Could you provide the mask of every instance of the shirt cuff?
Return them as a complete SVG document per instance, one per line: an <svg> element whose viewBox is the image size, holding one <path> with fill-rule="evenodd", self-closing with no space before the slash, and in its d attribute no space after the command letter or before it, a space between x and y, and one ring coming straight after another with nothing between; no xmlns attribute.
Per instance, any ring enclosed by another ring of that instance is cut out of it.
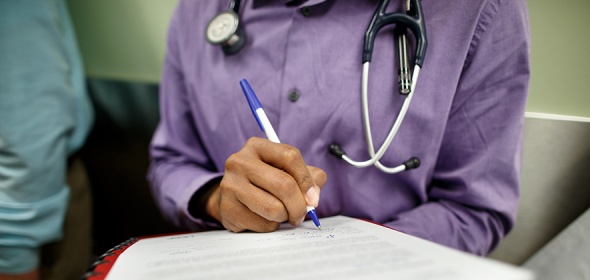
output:
<svg viewBox="0 0 590 280"><path fill-rule="evenodd" d="M220 173L212 173L201 177L193 181L190 186L186 189L184 194L183 199L180 204L180 210L186 222L185 226L191 230L196 231L208 230L217 229L223 229L223 226L217 222L210 221L203 219L199 217L193 217L189 211L189 203L194 194L202 187L208 183L219 178L223 177L223 173L219 172Z"/></svg>
<svg viewBox="0 0 590 280"><path fill-rule="evenodd" d="M39 263L39 248L12 247L8 246L0 246L0 273L9 274L19 274L23 273L28 272L38 267Z"/></svg>

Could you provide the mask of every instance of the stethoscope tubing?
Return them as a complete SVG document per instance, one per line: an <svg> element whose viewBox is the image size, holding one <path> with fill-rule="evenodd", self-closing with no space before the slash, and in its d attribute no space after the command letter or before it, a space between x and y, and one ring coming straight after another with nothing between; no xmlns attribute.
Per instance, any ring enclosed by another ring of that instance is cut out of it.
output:
<svg viewBox="0 0 590 280"><path fill-rule="evenodd" d="M392 174L411 169L416 168L420 165L420 161L417 157L413 157L396 167L388 167L383 165L380 160L388 149L397 133L406 114L412 99L427 47L427 41L424 20L420 0L406 0L406 8L405 13L387 13L386 8L391 0L380 0L376 10L365 34L364 40L362 61L363 63L361 87L362 111L363 124L367 147L370 159L365 161L356 161L347 156L342 148L337 144L330 145L329 149L332 154L343 159L348 163L359 168L374 166L383 172ZM369 116L368 93L369 70L375 37L381 28L392 23L396 25L396 35L399 31L398 48L400 67L400 93L407 95L392 127L383 143L376 152L372 136ZM206 29L206 38L210 43L221 45L224 53L230 55L237 53L245 44L246 34L239 25L239 14L240 0L232 0L228 11L222 13L213 18ZM407 52L405 32L405 28L410 28L416 39L416 50L414 54L414 70L410 71L407 62ZM215 23L224 19L228 14L234 19L234 25L229 25L230 29L219 29ZM408 72L412 72L412 81L408 81ZM219 35L215 36L213 31L217 31ZM409 94L407 85L411 84Z"/></svg>
<svg viewBox="0 0 590 280"><path fill-rule="evenodd" d="M413 72L413 77L411 87L411 91L406 98L398 115L384 142L380 147L376 153L375 151L372 136L371 129L368 105L368 86L370 62L364 62L363 67L361 86L362 111L363 125L370 159L363 161L356 161L345 155L341 156L344 160L355 167L362 168L373 165L384 172L394 174L406 170L406 166L404 164L394 167L387 167L381 164L379 161L390 146L400 127L406 114L412 99L416 86L420 70L420 65L415 65Z"/></svg>

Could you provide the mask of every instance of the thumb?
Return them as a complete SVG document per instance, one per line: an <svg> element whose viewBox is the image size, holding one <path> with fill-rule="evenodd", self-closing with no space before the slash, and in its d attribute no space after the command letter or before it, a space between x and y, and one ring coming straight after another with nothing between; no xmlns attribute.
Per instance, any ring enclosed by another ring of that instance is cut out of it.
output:
<svg viewBox="0 0 590 280"><path fill-rule="evenodd" d="M327 175L323 169L313 166L308 165L307 167L309 171L316 186L317 186L321 189L323 187L327 180Z"/></svg>
<svg viewBox="0 0 590 280"><path fill-rule="evenodd" d="M321 189L325 183L327 179L327 175L322 169L312 166L307 166L308 169L313 178L314 185L309 188L305 194L306 203L311 206L317 207L319 202L320 194Z"/></svg>

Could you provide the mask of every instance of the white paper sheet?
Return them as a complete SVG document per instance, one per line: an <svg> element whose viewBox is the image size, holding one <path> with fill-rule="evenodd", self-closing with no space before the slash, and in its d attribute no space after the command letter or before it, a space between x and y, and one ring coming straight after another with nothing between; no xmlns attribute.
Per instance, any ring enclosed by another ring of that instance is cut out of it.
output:
<svg viewBox="0 0 590 280"><path fill-rule="evenodd" d="M286 225L276 232L268 233L233 233L226 231L216 231L141 239L121 254L107 276L108 280L127 279L302 279L412 279L460 280L465 279L524 280L535 279L529 271L491 260L471 255L395 231L379 225L352 218L339 216L321 219L322 230L317 230L309 220L297 229Z"/></svg>

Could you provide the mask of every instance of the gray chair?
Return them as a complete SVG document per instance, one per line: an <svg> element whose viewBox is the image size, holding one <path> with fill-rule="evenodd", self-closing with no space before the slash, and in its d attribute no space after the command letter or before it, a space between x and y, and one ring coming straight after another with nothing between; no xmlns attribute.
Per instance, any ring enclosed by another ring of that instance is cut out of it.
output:
<svg viewBox="0 0 590 280"><path fill-rule="evenodd" d="M541 254L554 257L560 255L561 247L547 244L590 207L590 122L583 121L558 120L533 117L526 117L525 128L521 194L516 226L509 234L488 257L517 265L522 265L527 262L525 266L534 270L540 269L539 265L540 261L535 254ZM563 251L561 262L567 262L568 258L578 258ZM585 265L590 264L590 254L585 253ZM564 234L562 239L567 239L572 234ZM552 279L572 279L563 276ZM590 227L590 221L586 221L586 228ZM547 262L547 266L554 265Z"/></svg>
<svg viewBox="0 0 590 280"><path fill-rule="evenodd" d="M577 280L590 279L590 238L588 238L590 230L590 210L586 210L584 214L577 219L533 256L523 264L524 267L536 272L537 276L537 280L545 280L560 279Z"/></svg>

